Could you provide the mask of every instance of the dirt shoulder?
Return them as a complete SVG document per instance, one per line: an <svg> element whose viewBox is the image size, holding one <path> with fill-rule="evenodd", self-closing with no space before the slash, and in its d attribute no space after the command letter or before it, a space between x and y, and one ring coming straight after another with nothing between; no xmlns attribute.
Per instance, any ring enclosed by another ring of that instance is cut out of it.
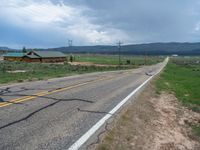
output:
<svg viewBox="0 0 200 150"><path fill-rule="evenodd" d="M118 65L111 65L101 64L97 64L90 62L69 62L70 65L76 65L87 66L91 66L104 67L115 67Z"/></svg>
<svg viewBox="0 0 200 150"><path fill-rule="evenodd" d="M116 67L120 65L116 65L102 64L97 64L90 62L67 62L71 65L75 65L76 67L76 65L85 66L90 66L103 67ZM121 67L133 67L133 65L121 65Z"/></svg>
<svg viewBox="0 0 200 150"><path fill-rule="evenodd" d="M191 111L181 105L173 94L165 93L158 95L155 93L154 80L146 88L142 94L137 98L137 100L130 104L126 111L121 113L118 119L112 123L108 127L109 131L102 135L100 139L101 139L99 144L93 145L89 149L106 150L122 150L120 149L129 150L200 150L200 138L192 134L192 129L188 126L192 124L200 123L200 114Z"/></svg>

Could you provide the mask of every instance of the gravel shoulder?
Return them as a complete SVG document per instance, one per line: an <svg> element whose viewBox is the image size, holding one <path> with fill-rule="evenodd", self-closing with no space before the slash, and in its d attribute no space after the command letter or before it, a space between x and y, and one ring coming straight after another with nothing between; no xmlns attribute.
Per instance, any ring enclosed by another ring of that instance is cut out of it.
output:
<svg viewBox="0 0 200 150"><path fill-rule="evenodd" d="M120 113L117 119L107 126L107 130L109 130L100 136L100 142L97 144L91 145L89 149L106 150L119 150L123 149L128 150L192 150L200 150L200 138L194 135L191 128L190 129L191 124L200 123L200 114L193 112L182 106L173 94L164 92L159 95L156 94L154 84L155 81L152 81L144 90L137 99L128 106L124 111Z"/></svg>

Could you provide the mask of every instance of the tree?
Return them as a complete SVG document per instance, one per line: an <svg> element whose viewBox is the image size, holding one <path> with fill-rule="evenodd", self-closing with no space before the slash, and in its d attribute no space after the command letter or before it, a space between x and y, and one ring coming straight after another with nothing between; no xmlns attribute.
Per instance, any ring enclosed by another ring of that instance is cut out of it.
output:
<svg viewBox="0 0 200 150"><path fill-rule="evenodd" d="M73 55L70 55L70 62L73 62L74 58Z"/></svg>
<svg viewBox="0 0 200 150"><path fill-rule="evenodd" d="M130 65L131 61L130 60L126 60L126 64L129 65Z"/></svg>
<svg viewBox="0 0 200 150"><path fill-rule="evenodd" d="M26 47L24 46L22 50L23 53L27 53Z"/></svg>

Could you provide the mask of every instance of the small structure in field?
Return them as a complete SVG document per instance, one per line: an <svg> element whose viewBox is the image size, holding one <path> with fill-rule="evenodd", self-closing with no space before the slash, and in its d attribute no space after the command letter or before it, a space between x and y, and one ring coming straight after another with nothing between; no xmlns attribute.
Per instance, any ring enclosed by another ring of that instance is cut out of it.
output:
<svg viewBox="0 0 200 150"><path fill-rule="evenodd" d="M53 51L29 51L31 52L23 53L8 53L5 55L4 56L4 60L13 61L18 61L29 62L33 62L50 63L56 63L65 62L66 60L66 55L61 52Z"/></svg>

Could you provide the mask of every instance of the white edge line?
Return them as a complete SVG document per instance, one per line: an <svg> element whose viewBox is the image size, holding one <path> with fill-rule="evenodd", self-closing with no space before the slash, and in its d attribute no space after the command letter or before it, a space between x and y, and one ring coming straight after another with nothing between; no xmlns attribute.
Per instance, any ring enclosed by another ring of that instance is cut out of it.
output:
<svg viewBox="0 0 200 150"><path fill-rule="evenodd" d="M163 67L156 73L152 76L150 77L138 87L134 90L116 106L106 115L101 119L92 127L82 136L72 145L67 149L70 150L77 150L92 136L106 121L116 112L133 96L135 94L145 85L155 76L160 73L165 66L164 67ZM168 62L168 56L167 59L164 61L167 62ZM168 63L164 64L166 65Z"/></svg>

